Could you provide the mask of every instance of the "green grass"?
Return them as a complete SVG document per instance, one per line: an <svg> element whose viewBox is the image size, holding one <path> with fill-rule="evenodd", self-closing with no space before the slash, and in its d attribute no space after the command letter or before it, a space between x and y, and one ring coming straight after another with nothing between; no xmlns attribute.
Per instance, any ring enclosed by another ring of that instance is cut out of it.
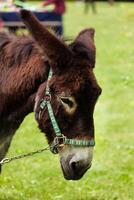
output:
<svg viewBox="0 0 134 200"><path fill-rule="evenodd" d="M94 27L96 31L97 62L95 72L98 80L103 89L102 95L97 104L95 112L96 142L95 152L93 165L91 170L87 172L83 179L76 182L64 180L60 169L59 158L53 155L49 152L42 153L40 155L14 162L3 167L3 172L0 178L0 200L59 200L63 199L68 200L134 200L134 147L133 143L134 139L134 82L134 70L133 66L134 60L134 4L122 3L116 4L112 7L104 3L97 3L98 14L95 15L90 12L86 15L83 14L83 5L79 3L70 3L68 6L68 13L64 16L65 30L65 35L72 37L76 36L80 30L89 27ZM44 137L38 129L31 113L25 120L17 132L9 152L10 157L19 153L28 152L46 145Z"/></svg>

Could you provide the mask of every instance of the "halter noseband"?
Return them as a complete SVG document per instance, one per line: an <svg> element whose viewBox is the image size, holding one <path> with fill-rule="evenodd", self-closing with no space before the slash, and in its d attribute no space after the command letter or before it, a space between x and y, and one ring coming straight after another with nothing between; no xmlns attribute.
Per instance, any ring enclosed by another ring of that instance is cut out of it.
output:
<svg viewBox="0 0 134 200"><path fill-rule="evenodd" d="M50 69L47 82L45 93L45 99L42 99L40 103L41 112L43 110L47 107L49 115L54 131L56 135L56 136L50 146L50 149L52 153L57 154L58 152L58 148L56 148L60 145L67 145L82 146L86 147L95 146L95 142L94 139L88 140L82 140L70 139L65 136L62 134L58 124L55 117L52 107L50 101L51 103L51 95L49 86L49 82L52 77L52 69Z"/></svg>

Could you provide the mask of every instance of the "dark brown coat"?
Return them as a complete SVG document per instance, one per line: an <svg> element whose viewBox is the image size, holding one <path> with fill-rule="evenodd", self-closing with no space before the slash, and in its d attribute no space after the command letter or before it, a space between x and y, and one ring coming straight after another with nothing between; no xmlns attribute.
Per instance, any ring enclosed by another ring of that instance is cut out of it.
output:
<svg viewBox="0 0 134 200"><path fill-rule="evenodd" d="M50 66L53 70L54 75L50 83L50 85L52 96L52 105L57 119L64 134L71 138L93 138L94 136L93 113L94 107L101 90L96 81L93 71L95 64L94 29L86 29L79 34L72 44L68 46L46 30L30 12L24 10L21 13L22 18L32 35L32 37L26 36L22 36L18 37L13 35L9 35L5 33L0 33L0 160L5 156L11 141L12 137L27 114L33 111L35 103L35 96L37 101L35 111L40 129L45 133L50 144L55 136L46 112L42 113L40 120L38 117L40 99L44 98L44 91ZM73 96L78 106L76 111L71 115L66 112L60 101L57 100L57 96L62 96L69 96L67 97Z"/></svg>

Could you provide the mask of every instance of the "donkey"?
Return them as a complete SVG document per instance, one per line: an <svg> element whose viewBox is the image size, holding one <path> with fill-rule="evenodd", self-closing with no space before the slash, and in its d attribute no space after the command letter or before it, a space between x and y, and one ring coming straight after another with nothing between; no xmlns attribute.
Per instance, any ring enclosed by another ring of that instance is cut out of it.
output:
<svg viewBox="0 0 134 200"><path fill-rule="evenodd" d="M91 166L93 154L94 138L94 127L93 114L95 105L98 98L101 93L101 89L96 80L93 70L95 66L95 59L94 28L86 29L81 32L71 44L67 45L54 35L47 30L36 18L30 11L25 10L21 10L20 14L23 21L28 29L31 33L31 36L21 36L9 35L5 33L0 33L0 160L4 158L8 150L13 137L16 131L26 115L34 111L37 122L41 131L45 134L52 151L55 153L59 153L61 166L65 179L70 180L79 180Z"/></svg>

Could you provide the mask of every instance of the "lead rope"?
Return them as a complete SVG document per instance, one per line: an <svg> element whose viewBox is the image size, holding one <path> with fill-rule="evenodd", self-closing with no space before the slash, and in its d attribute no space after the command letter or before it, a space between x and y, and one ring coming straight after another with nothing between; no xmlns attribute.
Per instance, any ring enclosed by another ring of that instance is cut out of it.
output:
<svg viewBox="0 0 134 200"><path fill-rule="evenodd" d="M3 165L7 163L11 162L15 160L22 159L23 158L32 156L36 154L41 153L47 150L50 150L50 148L48 145L47 147L34 151L29 153L23 154L8 158L5 158L0 161L0 165Z"/></svg>

